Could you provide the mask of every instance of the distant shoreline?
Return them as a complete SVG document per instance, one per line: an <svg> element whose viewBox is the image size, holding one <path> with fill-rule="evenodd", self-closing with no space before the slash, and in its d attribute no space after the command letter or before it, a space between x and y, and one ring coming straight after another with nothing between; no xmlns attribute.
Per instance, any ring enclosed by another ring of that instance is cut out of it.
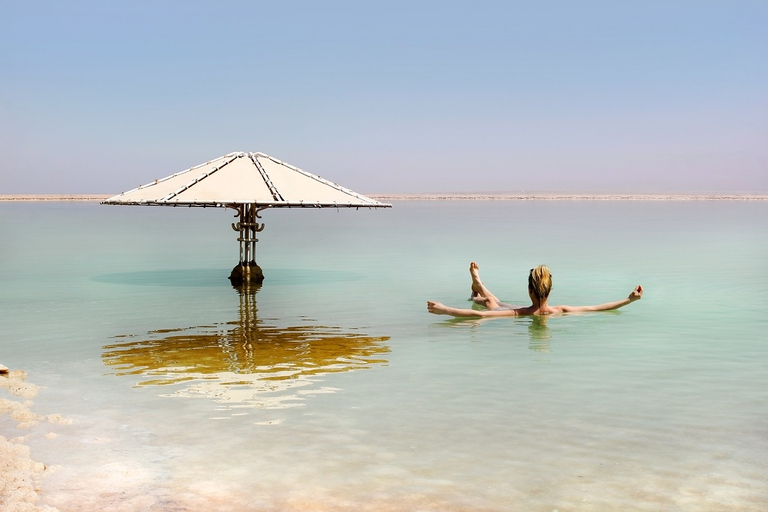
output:
<svg viewBox="0 0 768 512"><path fill-rule="evenodd" d="M371 194L367 197L381 201L416 200L673 200L677 201L690 200L768 200L768 195L762 194L617 194L579 194L557 193L501 193L497 194L471 193L463 194L459 193L443 194L437 193L433 194L391 194L387 195Z"/></svg>
<svg viewBox="0 0 768 512"><path fill-rule="evenodd" d="M497 194L485 193L428 193L423 194L367 194L367 197L380 201L419 201L474 200L622 200L658 200L675 201L708 200L768 200L768 194L619 194L603 194L513 193L501 193ZM101 202L115 194L7 194L0 196L0 202Z"/></svg>
<svg viewBox="0 0 768 512"><path fill-rule="evenodd" d="M8 201L12 202L16 201L21 202L48 201L101 201L113 195L99 194L8 194L6 195L0 195L0 201Z"/></svg>

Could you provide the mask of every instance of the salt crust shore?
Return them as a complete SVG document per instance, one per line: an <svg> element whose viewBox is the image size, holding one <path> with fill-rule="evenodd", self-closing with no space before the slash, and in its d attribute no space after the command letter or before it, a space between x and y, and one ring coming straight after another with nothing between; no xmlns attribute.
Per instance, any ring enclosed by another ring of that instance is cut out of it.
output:
<svg viewBox="0 0 768 512"><path fill-rule="evenodd" d="M617 194L582 194L508 193L462 193L428 194L366 194L370 198L381 201L475 200L656 200L679 201L702 200L768 200L768 194ZM12 195L0 195L0 202L51 202L60 201L100 202L115 194L14 194Z"/></svg>
<svg viewBox="0 0 768 512"><path fill-rule="evenodd" d="M9 439L0 434L0 509L4 511L24 512L28 511L41 512L54 512L56 508L38 504L40 490L39 481L46 474L55 469L33 460L25 437L21 435ZM9 370L0 364L0 390L5 390L4 396L11 395L11 399L0 396L0 420L7 414L19 433L42 422L64 424L68 424L72 422L56 414L44 416L34 413L31 409L32 403L30 399L36 396L39 388L33 384L26 382L26 372L19 370ZM56 433L50 432L44 437L51 439L56 437ZM2 426L8 427L8 421L2 421Z"/></svg>

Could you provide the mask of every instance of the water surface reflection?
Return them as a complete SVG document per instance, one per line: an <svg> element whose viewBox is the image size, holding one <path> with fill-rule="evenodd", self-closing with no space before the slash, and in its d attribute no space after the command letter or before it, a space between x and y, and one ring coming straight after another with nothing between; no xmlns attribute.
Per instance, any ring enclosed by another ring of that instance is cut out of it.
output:
<svg viewBox="0 0 768 512"><path fill-rule="evenodd" d="M273 409L300 405L307 394L334 392L333 388L319 386L324 374L362 369L387 363L383 356L391 350L385 343L389 336L369 336L356 330L318 324L314 319L300 317L302 324L285 326L267 324L258 318L256 298L258 285L238 289L240 302L237 320L209 325L154 330L144 335L122 335L114 337L116 341L103 347L102 359L115 375L140 375L146 378L138 382L138 386L174 386L174 391L162 396L200 396L212 398L230 409L253 407Z"/></svg>
<svg viewBox="0 0 768 512"><path fill-rule="evenodd" d="M529 349L535 352L550 353L550 341L552 337L550 329L547 325L548 317L539 315L530 316L530 324L528 325L528 329L530 337Z"/></svg>

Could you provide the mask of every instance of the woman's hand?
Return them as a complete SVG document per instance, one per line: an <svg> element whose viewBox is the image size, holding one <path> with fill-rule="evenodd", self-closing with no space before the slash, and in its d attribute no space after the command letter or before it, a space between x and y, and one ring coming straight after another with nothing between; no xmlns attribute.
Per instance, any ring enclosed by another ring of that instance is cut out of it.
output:
<svg viewBox="0 0 768 512"><path fill-rule="evenodd" d="M643 290L642 286L638 285L630 294L628 298L630 302L633 302L642 298Z"/></svg>
<svg viewBox="0 0 768 512"><path fill-rule="evenodd" d="M446 306L439 302L431 301L427 301L427 308L428 312L435 314L446 314Z"/></svg>

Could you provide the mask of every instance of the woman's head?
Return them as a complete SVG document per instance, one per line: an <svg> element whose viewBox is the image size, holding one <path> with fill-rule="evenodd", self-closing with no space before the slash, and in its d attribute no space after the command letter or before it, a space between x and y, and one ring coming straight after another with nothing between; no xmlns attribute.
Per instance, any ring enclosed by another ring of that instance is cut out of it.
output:
<svg viewBox="0 0 768 512"><path fill-rule="evenodd" d="M548 297L552 287L552 276L548 267L544 265L541 265L531 269L528 280L529 293L540 302L545 301Z"/></svg>

